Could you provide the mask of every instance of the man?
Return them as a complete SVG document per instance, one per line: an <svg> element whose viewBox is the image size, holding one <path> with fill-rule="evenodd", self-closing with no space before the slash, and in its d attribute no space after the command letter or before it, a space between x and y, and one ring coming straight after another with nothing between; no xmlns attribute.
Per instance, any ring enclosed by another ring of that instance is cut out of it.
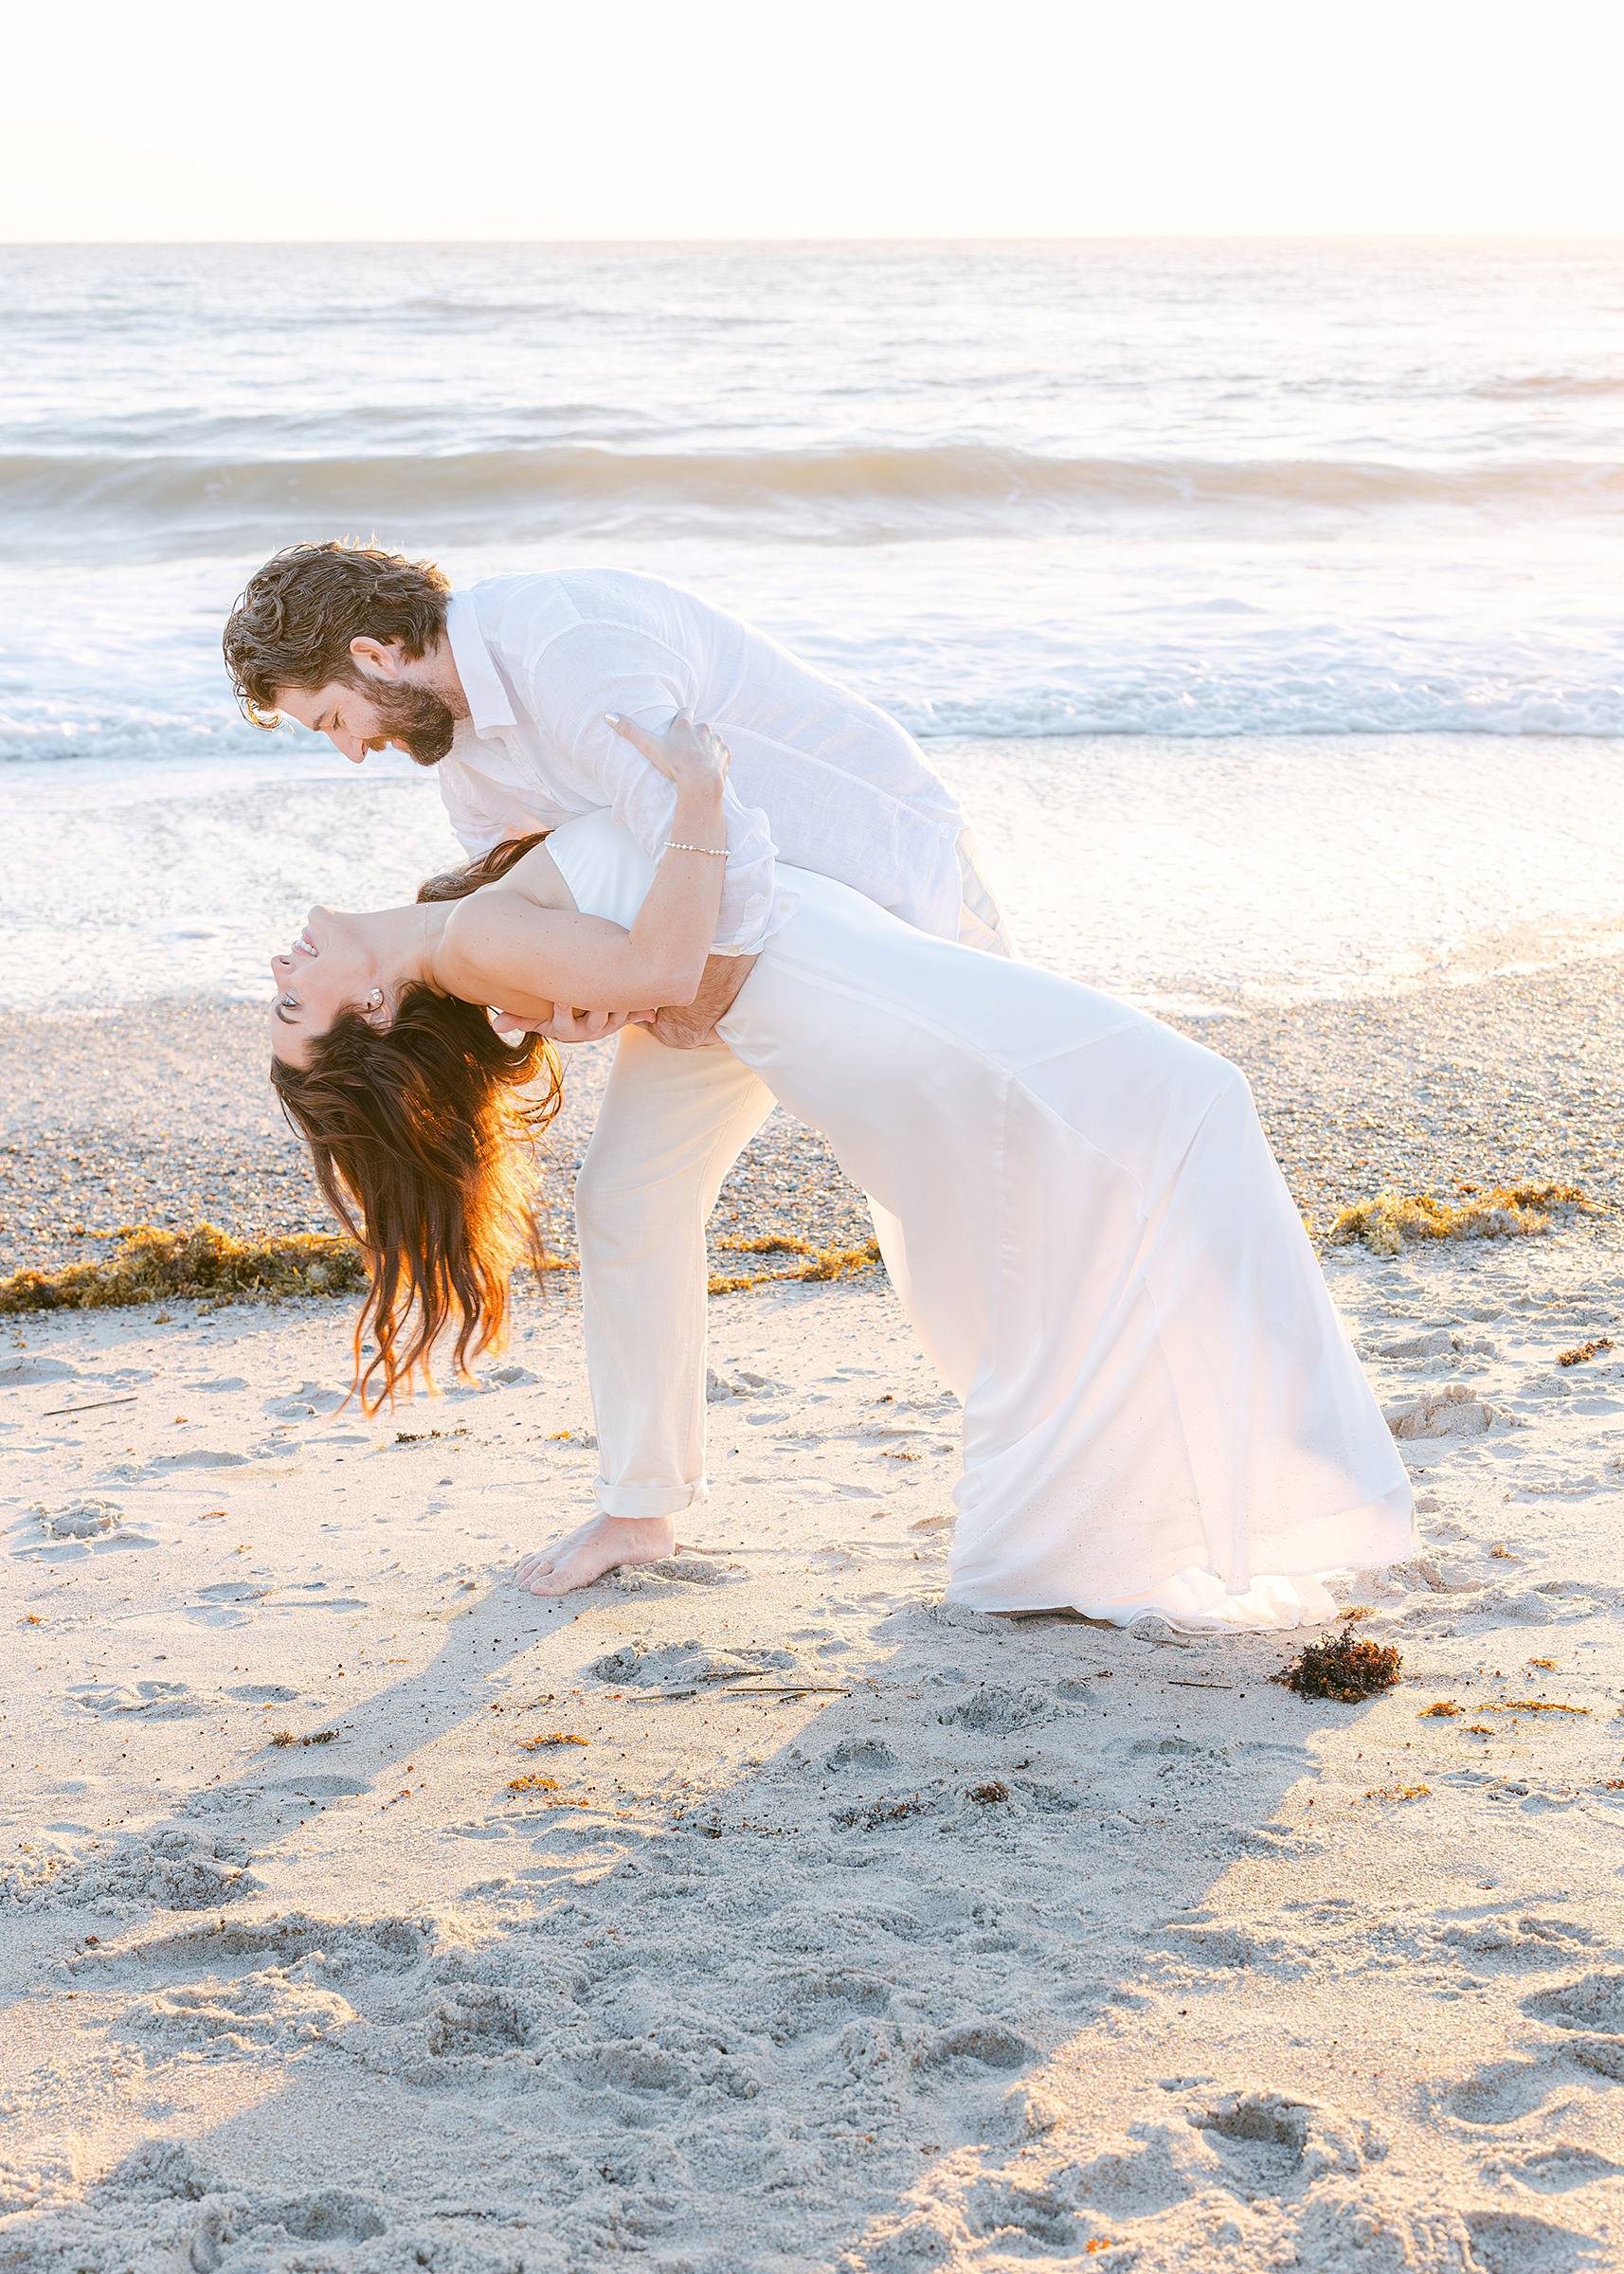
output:
<svg viewBox="0 0 1624 2274"><path fill-rule="evenodd" d="M225 628L224 654L246 715L270 727L284 713L328 737L354 764L388 743L435 767L453 826L469 855L594 809L610 808L652 858L664 847L675 804L673 786L610 726L610 713L658 735L684 710L716 729L733 753L726 801L729 857L713 956L693 1011L624 1030L576 1189L586 1352L600 1445L599 1516L519 1574L539 1594L561 1594L613 1566L671 1552L677 1514L708 1492L704 1475L706 1220L728 1171L773 1107L770 1092L721 1047L703 1048L764 945L797 905L775 882L776 858L839 879L926 931L1008 955L1014 948L958 805L911 738L875 707L815 672L759 632L683 589L628 570L582 569L495 578L455 594L438 568L371 548L338 543L287 548L252 578ZM589 1038L611 1025L558 1006L548 1031L563 1040Z"/></svg>

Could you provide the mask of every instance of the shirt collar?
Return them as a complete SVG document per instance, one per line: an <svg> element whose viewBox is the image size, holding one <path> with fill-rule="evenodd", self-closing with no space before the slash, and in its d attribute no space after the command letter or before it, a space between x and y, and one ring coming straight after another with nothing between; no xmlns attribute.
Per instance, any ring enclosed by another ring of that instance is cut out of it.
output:
<svg viewBox="0 0 1624 2274"><path fill-rule="evenodd" d="M447 603L446 632L457 672L469 706L470 721L476 735L482 737L503 727L512 727L517 723L509 697L492 659L471 594L453 591Z"/></svg>

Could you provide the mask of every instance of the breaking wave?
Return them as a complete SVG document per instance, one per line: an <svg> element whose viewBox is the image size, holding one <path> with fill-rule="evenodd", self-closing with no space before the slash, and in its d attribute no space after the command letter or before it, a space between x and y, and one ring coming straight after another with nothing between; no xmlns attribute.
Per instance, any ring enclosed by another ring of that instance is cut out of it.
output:
<svg viewBox="0 0 1624 2274"><path fill-rule="evenodd" d="M243 549L285 540L291 529L316 533L373 527L429 542L532 541L557 533L606 533L621 529L767 533L857 542L892 537L1081 531L1129 515L1212 525L1261 516L1279 524L1302 509L1364 517L1400 512L1614 514L1624 504L1624 465L1578 460L1534 460L1444 468L1369 460L1237 460L1189 458L1053 457L970 442L929 446L696 452L619 450L578 444L496 448L459 454L242 457L32 454L0 457L0 558L146 557Z"/></svg>

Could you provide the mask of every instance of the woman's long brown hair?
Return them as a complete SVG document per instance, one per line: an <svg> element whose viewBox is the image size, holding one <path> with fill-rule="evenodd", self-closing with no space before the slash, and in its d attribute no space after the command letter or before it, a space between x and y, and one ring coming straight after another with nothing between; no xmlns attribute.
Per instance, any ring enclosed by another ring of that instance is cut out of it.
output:
<svg viewBox="0 0 1624 2274"><path fill-rule="evenodd" d="M355 1378L364 1410L370 1413L428 1366L429 1352L443 1328L456 1320L455 1368L503 1339L512 1272L520 1259L543 1269L533 1144L562 1104L562 1070L555 1045L532 1035L515 1048L496 1034L484 1010L418 984L405 989L389 1029L379 1033L356 1009L346 1010L311 1047L303 1069L273 1058L271 1077L285 1115L309 1144L322 1195L367 1257L371 1282L353 1337ZM510 840L466 867L427 880L419 900L457 899L505 875L541 838ZM377 1351L363 1370L362 1339L370 1329ZM541 1096L523 1094L543 1078Z"/></svg>

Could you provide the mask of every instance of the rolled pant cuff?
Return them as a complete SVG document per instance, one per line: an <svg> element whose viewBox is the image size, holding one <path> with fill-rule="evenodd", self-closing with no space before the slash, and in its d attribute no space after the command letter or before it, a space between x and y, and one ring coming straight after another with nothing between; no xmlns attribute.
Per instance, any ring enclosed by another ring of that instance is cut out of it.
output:
<svg viewBox="0 0 1624 2274"><path fill-rule="evenodd" d="M659 1518L678 1514L691 1506L709 1500L709 1485L703 1477L691 1484L630 1486L615 1486L597 1479L593 1489L600 1510L615 1518Z"/></svg>

